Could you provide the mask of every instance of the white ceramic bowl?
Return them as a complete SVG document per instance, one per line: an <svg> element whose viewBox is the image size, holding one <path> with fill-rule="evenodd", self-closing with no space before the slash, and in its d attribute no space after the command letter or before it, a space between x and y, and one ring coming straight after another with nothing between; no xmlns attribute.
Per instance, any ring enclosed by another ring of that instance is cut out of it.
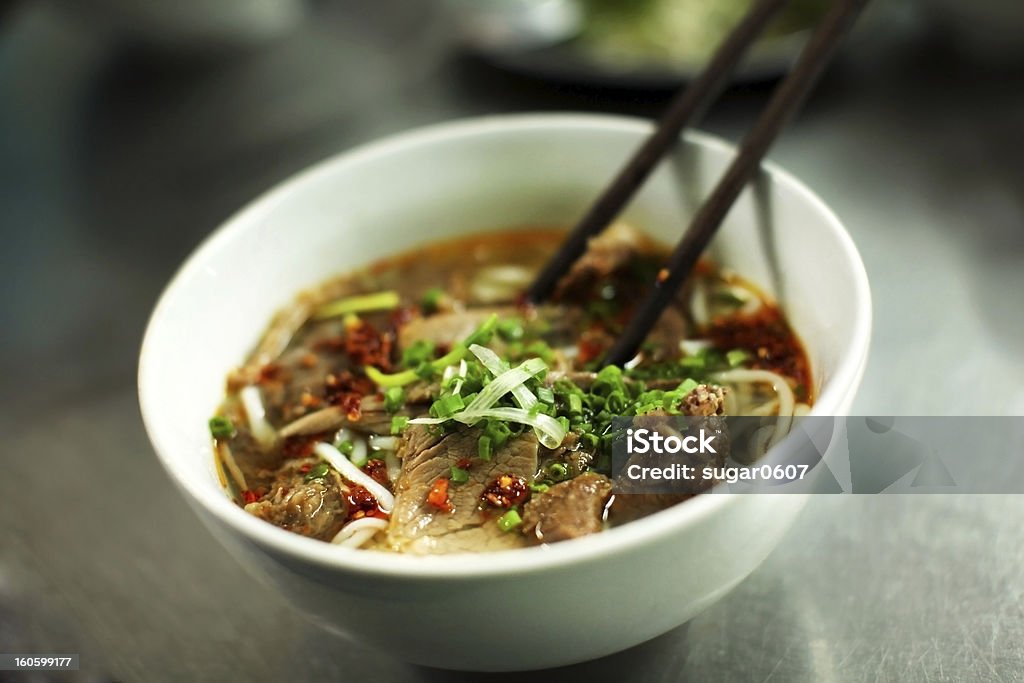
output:
<svg viewBox="0 0 1024 683"><path fill-rule="evenodd" d="M651 128L645 121L590 115L515 115L460 121L402 134L332 158L273 189L218 229L186 262L161 297L149 324L140 358L139 389L143 418L160 460L205 523L248 566L305 612L328 626L408 661L439 667L480 670L530 669L566 664L605 655L648 640L688 620L734 587L768 555L806 500L800 495L706 495L605 533L552 546L476 555L415 557L345 549L291 534L253 517L231 503L217 483L206 424L223 397L225 373L242 361L275 311L289 302L298 290L400 250L457 234L529 224L570 224ZM721 260L777 295L806 344L820 392L814 413L839 416L848 409L864 369L870 330L870 297L864 269L851 239L827 207L795 179L771 165L730 214L713 248ZM704 135L690 134L632 203L625 217L663 240L673 242L733 154L733 147Z"/></svg>

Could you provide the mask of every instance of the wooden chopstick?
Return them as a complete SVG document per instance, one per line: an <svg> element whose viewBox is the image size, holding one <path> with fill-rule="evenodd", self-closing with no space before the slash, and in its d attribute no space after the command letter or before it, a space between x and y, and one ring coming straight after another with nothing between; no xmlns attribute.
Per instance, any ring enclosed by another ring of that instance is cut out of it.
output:
<svg viewBox="0 0 1024 683"><path fill-rule="evenodd" d="M797 111L833 56L842 37L848 32L868 0L836 0L805 46L790 73L776 88L767 106L741 144L737 155L708 198L701 206L672 254L666 267L659 273L653 288L643 301L603 361L603 365L623 365L634 357L641 344L694 266L744 187L759 169L763 158L781 130Z"/></svg>
<svg viewBox="0 0 1024 683"><path fill-rule="evenodd" d="M585 251L588 239L604 230L618 215L666 153L678 143L681 132L687 124L700 118L707 106L728 82L733 71L748 48L775 14L788 0L758 0L720 46L702 73L672 101L654 131L621 170L572 231L530 286L526 296L532 303L539 303L548 297L567 270Z"/></svg>

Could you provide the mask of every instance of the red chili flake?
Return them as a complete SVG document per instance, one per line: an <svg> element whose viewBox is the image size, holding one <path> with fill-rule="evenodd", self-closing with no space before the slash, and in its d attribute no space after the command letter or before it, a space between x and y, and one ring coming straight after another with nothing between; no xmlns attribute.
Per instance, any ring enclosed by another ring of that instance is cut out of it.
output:
<svg viewBox="0 0 1024 683"><path fill-rule="evenodd" d="M250 490L246 490L242 492L242 497L245 504L253 503L258 501L261 496L254 491Z"/></svg>
<svg viewBox="0 0 1024 683"><path fill-rule="evenodd" d="M605 352L605 345L603 336L584 332L577 343L578 353L577 359L579 363L585 364L597 359Z"/></svg>
<svg viewBox="0 0 1024 683"><path fill-rule="evenodd" d="M345 347L345 339L343 334L319 339L312 343L312 349L316 351L342 351Z"/></svg>
<svg viewBox="0 0 1024 683"><path fill-rule="evenodd" d="M659 270L656 280L658 284L664 283L670 276L670 272L668 268L663 268Z"/></svg>
<svg viewBox="0 0 1024 683"><path fill-rule="evenodd" d="M364 517L376 517L385 516L385 514L379 507L376 498L365 488L356 484L348 483L349 491L347 498L351 519L358 519Z"/></svg>
<svg viewBox="0 0 1024 683"><path fill-rule="evenodd" d="M464 470L468 470L472 465L472 460L468 458L462 458L457 461L456 466Z"/></svg>
<svg viewBox="0 0 1024 683"><path fill-rule="evenodd" d="M529 488L524 478L510 474L503 474L494 480L490 485L486 487L481 495L482 502L501 508L509 508L525 501L529 494Z"/></svg>
<svg viewBox="0 0 1024 683"><path fill-rule="evenodd" d="M454 509L448 496L449 480L446 478L439 478L432 486L430 491L427 496L426 502L442 512L450 512Z"/></svg>
<svg viewBox="0 0 1024 683"><path fill-rule="evenodd" d="M292 436L285 440L282 449L282 453L286 458L295 459L311 456L316 443L323 440L324 434L316 434L314 435L304 435Z"/></svg>
<svg viewBox="0 0 1024 683"><path fill-rule="evenodd" d="M387 466L384 460L374 458L368 460L362 469L372 478L383 486L390 490L391 484L387 472Z"/></svg>
<svg viewBox="0 0 1024 683"><path fill-rule="evenodd" d="M260 367L258 381L260 383L276 380L281 370L281 367L275 363L267 363Z"/></svg>
<svg viewBox="0 0 1024 683"><path fill-rule="evenodd" d="M391 353L393 342L393 335L389 333L380 333L368 322L363 321L348 329L345 339L345 352L353 363L360 366L371 365L385 371L389 370L391 365Z"/></svg>
<svg viewBox="0 0 1024 683"><path fill-rule="evenodd" d="M799 340L788 325L777 307L765 304L752 314L721 317L712 322L706 334L716 347L723 350L742 349L751 354L750 367L769 370L795 379L798 389L810 387L810 373L807 359Z"/></svg>
<svg viewBox="0 0 1024 683"><path fill-rule="evenodd" d="M328 374L325 381L325 395L324 400L330 404L342 407L350 420L355 421L359 420L361 416L360 402L363 397L374 390L374 383L366 377L356 376L347 369L337 374Z"/></svg>
<svg viewBox="0 0 1024 683"><path fill-rule="evenodd" d="M303 463L298 469L299 473L305 474L309 472L312 468L312 463Z"/></svg>

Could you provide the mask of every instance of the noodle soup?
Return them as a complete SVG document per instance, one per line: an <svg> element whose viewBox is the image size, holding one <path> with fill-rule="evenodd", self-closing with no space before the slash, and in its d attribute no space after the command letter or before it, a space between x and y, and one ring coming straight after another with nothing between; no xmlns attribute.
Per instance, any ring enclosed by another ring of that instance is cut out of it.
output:
<svg viewBox="0 0 1024 683"><path fill-rule="evenodd" d="M289 531L340 545L392 552L431 554L496 550L563 541L594 533L684 501L689 495L612 494L609 447L611 418L624 415L765 416L791 417L808 411L813 399L809 365L801 345L777 305L738 275L703 261L661 318L637 355L623 368L601 367L601 361L669 252L628 225L615 225L591 242L587 251L564 276L549 304L530 306L520 295L566 233L551 228L480 234L423 248L341 276L299 296L274 318L248 360L228 377L226 400L210 425L218 471L228 494L249 513Z"/></svg>

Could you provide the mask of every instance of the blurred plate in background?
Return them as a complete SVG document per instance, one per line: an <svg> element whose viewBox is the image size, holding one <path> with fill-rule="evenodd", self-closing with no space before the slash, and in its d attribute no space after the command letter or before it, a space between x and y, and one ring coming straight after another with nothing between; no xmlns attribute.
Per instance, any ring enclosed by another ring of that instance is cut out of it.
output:
<svg viewBox="0 0 1024 683"><path fill-rule="evenodd" d="M545 79L602 86L659 89L673 88L695 77L720 42L752 4L752 0L449 0L448 4L463 46L495 66L517 73ZM828 3L823 0L794 0L785 7L738 69L736 80L749 82L774 78L785 72Z"/></svg>

